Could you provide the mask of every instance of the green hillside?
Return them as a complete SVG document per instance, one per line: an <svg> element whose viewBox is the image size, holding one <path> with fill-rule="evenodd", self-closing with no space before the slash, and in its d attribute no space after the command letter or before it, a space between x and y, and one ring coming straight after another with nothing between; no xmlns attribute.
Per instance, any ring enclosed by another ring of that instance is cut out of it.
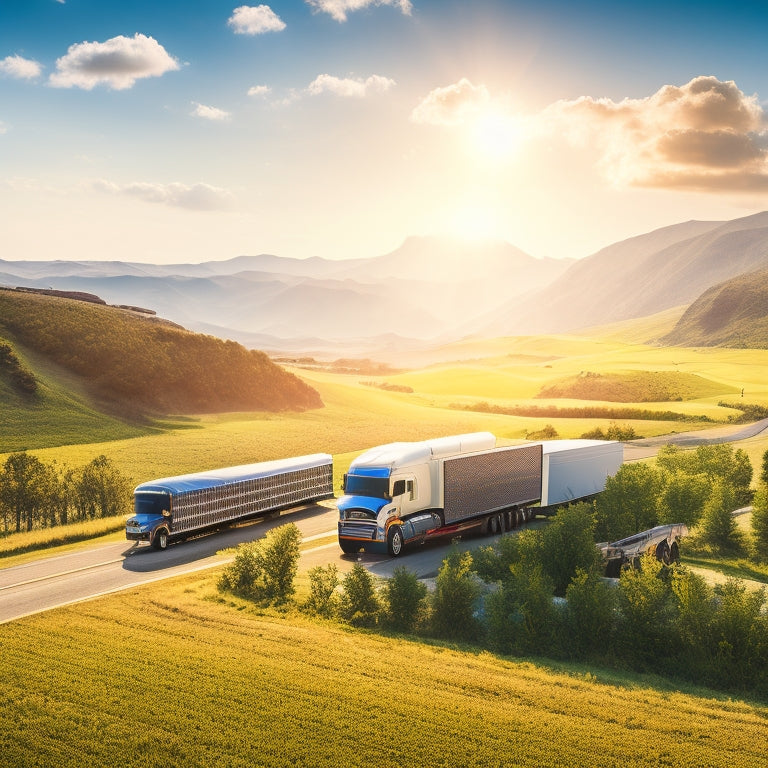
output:
<svg viewBox="0 0 768 768"><path fill-rule="evenodd" d="M768 349L768 270L763 269L741 275L718 285L704 292L685 312L671 333L662 339L662 343L683 346L719 346L737 348Z"/></svg>
<svg viewBox="0 0 768 768"><path fill-rule="evenodd" d="M272 363L264 353L248 350L237 343L193 333L136 312L68 299L0 289L0 397L4 405L0 421L0 450L6 451L66 443L120 439L147 432L134 426L152 416L239 411L299 411L323 406L319 394L302 380Z"/></svg>

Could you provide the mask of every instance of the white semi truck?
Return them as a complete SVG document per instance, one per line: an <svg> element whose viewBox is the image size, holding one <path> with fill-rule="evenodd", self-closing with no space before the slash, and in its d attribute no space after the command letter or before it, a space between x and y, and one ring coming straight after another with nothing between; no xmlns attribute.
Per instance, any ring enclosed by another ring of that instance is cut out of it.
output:
<svg viewBox="0 0 768 768"><path fill-rule="evenodd" d="M566 440L498 447L495 436L487 431L409 443L393 443L370 449L355 459L344 477L344 494L338 501L338 541L345 554L363 551L400 555L406 545L480 528L490 534L508 530L540 513L550 514L557 506L594 495L604 489L606 479L617 471L623 460L623 446L616 441Z"/></svg>

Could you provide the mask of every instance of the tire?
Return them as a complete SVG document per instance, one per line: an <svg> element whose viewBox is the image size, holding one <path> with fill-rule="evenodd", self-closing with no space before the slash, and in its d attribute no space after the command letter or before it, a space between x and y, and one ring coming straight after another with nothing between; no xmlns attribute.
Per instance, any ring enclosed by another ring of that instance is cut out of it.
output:
<svg viewBox="0 0 768 768"><path fill-rule="evenodd" d="M356 542L352 542L346 541L339 539L339 545L341 549L344 554L356 554L360 549L360 545Z"/></svg>
<svg viewBox="0 0 768 768"><path fill-rule="evenodd" d="M655 556L658 561L668 566L671 561L670 554L670 550L668 542L664 540L657 545L655 553Z"/></svg>
<svg viewBox="0 0 768 768"><path fill-rule="evenodd" d="M398 525L394 525L390 527L387 536L387 548L388 552L391 557L399 557L404 548L404 540L401 527Z"/></svg>
<svg viewBox="0 0 768 768"><path fill-rule="evenodd" d="M487 528L488 534L495 536L499 533L498 518L496 515L493 515L487 519Z"/></svg>
<svg viewBox="0 0 768 768"><path fill-rule="evenodd" d="M504 517L504 530L508 532L514 528L514 522L515 520L514 511L508 510L503 513Z"/></svg>
<svg viewBox="0 0 768 768"><path fill-rule="evenodd" d="M676 563L680 561L680 554L679 547L677 542L673 542L670 549L670 563Z"/></svg>
<svg viewBox="0 0 768 768"><path fill-rule="evenodd" d="M162 528L156 531L152 541L153 548L160 551L167 549L169 536L168 529Z"/></svg>

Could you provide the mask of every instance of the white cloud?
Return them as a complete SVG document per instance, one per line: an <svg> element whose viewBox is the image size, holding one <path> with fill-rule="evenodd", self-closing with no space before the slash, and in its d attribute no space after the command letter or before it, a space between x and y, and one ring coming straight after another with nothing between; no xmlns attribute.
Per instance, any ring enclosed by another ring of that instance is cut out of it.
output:
<svg viewBox="0 0 768 768"><path fill-rule="evenodd" d="M711 76L699 76L682 86L666 85L649 97L618 101L585 97L570 101L560 101L547 108L539 117L542 124L560 131L578 146L588 144L599 149L601 170L613 182L643 186L695 189L707 191L768 189L768 120L756 96L746 96L733 81L721 81Z"/></svg>
<svg viewBox="0 0 768 768"><path fill-rule="evenodd" d="M490 101L490 94L484 85L475 86L467 78L463 78L456 83L443 87L434 89L423 99L411 113L411 121L418 123L445 126L460 125L477 116L487 107Z"/></svg>
<svg viewBox="0 0 768 768"><path fill-rule="evenodd" d="M98 84L105 84L116 91L131 88L137 79L160 76L169 71L180 69L178 62L153 38L137 33L132 39L121 35L103 42L84 42L70 46L66 55L56 61L57 72L50 76L51 86L68 88L75 86L89 91Z"/></svg>
<svg viewBox="0 0 768 768"><path fill-rule="evenodd" d="M216 107L205 105L198 103L194 103L195 108L192 113L194 116L213 121L228 121L231 117L231 113Z"/></svg>
<svg viewBox="0 0 768 768"><path fill-rule="evenodd" d="M232 15L228 21L228 25L238 34L254 35L285 30L286 25L268 5L252 6L242 6L235 8Z"/></svg>
<svg viewBox="0 0 768 768"><path fill-rule="evenodd" d="M36 61L24 58L17 55L13 55L0 60L0 73L18 79L33 79L39 76L42 71L42 66Z"/></svg>
<svg viewBox="0 0 768 768"><path fill-rule="evenodd" d="M272 91L271 87L264 85L259 85L257 86L253 86L247 91L248 96L257 97L268 96Z"/></svg>
<svg viewBox="0 0 768 768"><path fill-rule="evenodd" d="M94 189L111 194L124 195L137 198L146 202L163 204L171 206L200 211L224 210L232 207L234 200L232 193L225 189L202 183L187 185L176 182L168 184L156 184L140 182L124 185L120 185L104 180L98 180L93 183Z"/></svg>
<svg viewBox="0 0 768 768"><path fill-rule="evenodd" d="M369 91L376 91L385 92L396 84L394 80L374 74L366 79L339 78L328 74L320 74L307 88L307 92L312 95L318 95L324 92L330 92L343 97L361 98L366 96Z"/></svg>
<svg viewBox="0 0 768 768"><path fill-rule="evenodd" d="M399 8L404 15L410 15L413 7L410 0L304 0L307 4L317 11L326 13L339 22L345 22L347 19L347 13L351 11L355 11L367 8L371 6L393 6Z"/></svg>

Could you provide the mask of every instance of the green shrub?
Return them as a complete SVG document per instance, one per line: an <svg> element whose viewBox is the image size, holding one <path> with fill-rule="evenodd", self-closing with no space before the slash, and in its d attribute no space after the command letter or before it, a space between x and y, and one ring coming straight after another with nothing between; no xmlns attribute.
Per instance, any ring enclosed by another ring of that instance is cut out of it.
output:
<svg viewBox="0 0 768 768"><path fill-rule="evenodd" d="M399 566L394 569L393 576L385 582L384 595L386 607L384 614L384 622L389 628L402 632L412 632L417 626L425 611L425 600L427 593L426 585L418 579L416 575L408 570L403 566Z"/></svg>
<svg viewBox="0 0 768 768"><path fill-rule="evenodd" d="M566 650L569 656L577 659L596 658L609 654L612 647L616 621L617 591L596 573L579 569L569 584L566 591L566 617L565 622L568 640Z"/></svg>
<svg viewBox="0 0 768 768"><path fill-rule="evenodd" d="M443 562L437 576L435 592L432 597L432 612L431 623L433 632L439 637L461 640L476 640L480 634L480 623L476 615L476 611L481 591L479 582L472 571L472 555L468 552L461 553L454 546L448 556Z"/></svg>
<svg viewBox="0 0 768 768"><path fill-rule="evenodd" d="M374 627L377 623L381 607L376 591L374 577L359 563L355 563L352 568L345 576L342 582L343 591L340 602L339 615L346 621L355 626L368 627Z"/></svg>
<svg viewBox="0 0 768 768"><path fill-rule="evenodd" d="M733 548L736 544L736 523L732 515L735 505L734 495L731 487L719 478L713 484L710 495L705 504L699 534L702 541L716 549L726 549Z"/></svg>
<svg viewBox="0 0 768 768"><path fill-rule="evenodd" d="M310 596L304 604L304 609L311 613L328 618L332 617L337 613L339 604L339 596L336 590L339 584L338 568L335 563L331 563L326 566L316 566L308 571L310 582Z"/></svg>

